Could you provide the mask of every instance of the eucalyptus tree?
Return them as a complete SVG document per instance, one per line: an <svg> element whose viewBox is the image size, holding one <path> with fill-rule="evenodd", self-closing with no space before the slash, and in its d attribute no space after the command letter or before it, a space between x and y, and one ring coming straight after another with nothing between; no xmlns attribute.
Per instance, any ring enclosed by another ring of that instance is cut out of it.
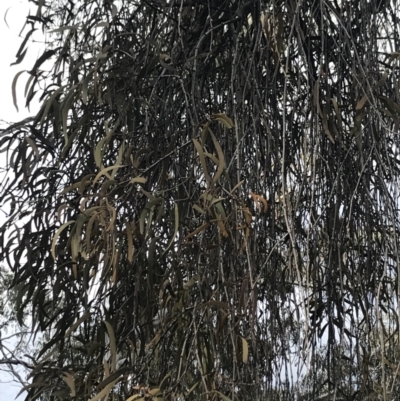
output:
<svg viewBox="0 0 400 401"><path fill-rule="evenodd" d="M40 346L31 369L28 399L208 400L236 400L295 399L306 393L307 399L392 399L397 382L398 355L392 351L398 342L398 278L399 90L399 7L396 1L324 2L309 0L199 0L39 1L36 15L27 16L25 38L17 54L17 64L24 59L32 32L40 27L46 35L46 49L29 71L19 71L11 85L15 104L22 104L15 87L25 84L25 105L41 102L39 113L2 131L0 146L7 156L7 179L2 183L1 204L10 211L0 233L0 255L12 270L19 314L30 311L34 330L49 340Z"/></svg>

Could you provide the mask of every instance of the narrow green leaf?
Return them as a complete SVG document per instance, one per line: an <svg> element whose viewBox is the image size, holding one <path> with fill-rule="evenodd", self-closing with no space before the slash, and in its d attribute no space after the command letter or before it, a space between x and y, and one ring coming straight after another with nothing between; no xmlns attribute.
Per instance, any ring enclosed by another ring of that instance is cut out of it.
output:
<svg viewBox="0 0 400 401"><path fill-rule="evenodd" d="M179 210L178 205L179 204L175 203L175 217L174 232L171 238L169 243L166 248L163 254L163 256L166 254L172 245L178 231L179 225Z"/></svg>
<svg viewBox="0 0 400 401"><path fill-rule="evenodd" d="M105 321L103 322L106 326L109 338L110 344L110 352L112 361L111 362L111 372L115 372L116 371L117 351L115 333L113 328L109 322Z"/></svg>
<svg viewBox="0 0 400 401"><path fill-rule="evenodd" d="M135 177L131 179L131 183L142 183L142 184L146 183L147 179L144 177Z"/></svg>
<svg viewBox="0 0 400 401"><path fill-rule="evenodd" d="M56 257L56 246L57 240L60 235L65 228L70 225L76 222L74 221L76 220L70 220L59 227L54 236L52 241L51 252L52 256L55 261Z"/></svg>
<svg viewBox="0 0 400 401"><path fill-rule="evenodd" d="M68 372L63 372L62 375L63 375L62 378L64 381L68 386L70 389L72 398L73 396L74 398L76 394L75 385L75 379L73 375Z"/></svg>
<svg viewBox="0 0 400 401"><path fill-rule="evenodd" d="M76 30L77 28L77 26L76 26L66 25L68 26L63 26L59 28L49 31L49 33L60 33L65 31L66 30Z"/></svg>
<svg viewBox="0 0 400 401"><path fill-rule="evenodd" d="M366 95L364 95L359 101L357 104L355 109L357 110L361 110L365 105L368 99Z"/></svg>
<svg viewBox="0 0 400 401"><path fill-rule="evenodd" d="M71 335L80 324L90 317L90 312L88 311L86 311L71 327L67 330L64 337L66 338Z"/></svg>
<svg viewBox="0 0 400 401"><path fill-rule="evenodd" d="M45 108L40 121L40 123L42 126L50 109L56 97L63 91L64 87L60 87L59 89L55 90L51 96L47 100Z"/></svg>
<svg viewBox="0 0 400 401"><path fill-rule="evenodd" d="M94 69L91 69L87 75L82 81L82 100L85 105L89 104L88 103L88 86L94 72Z"/></svg>
<svg viewBox="0 0 400 401"><path fill-rule="evenodd" d="M106 400L111 390L114 386L119 380L119 378L118 378L109 384L101 391L95 396L90 399L89 401L97 401L103 398L103 396Z"/></svg>
<svg viewBox="0 0 400 401"><path fill-rule="evenodd" d="M226 114L222 113L215 113L217 114L213 114L211 117L223 124L226 128L231 129L234 127L234 123L233 122Z"/></svg>
<svg viewBox="0 0 400 401"><path fill-rule="evenodd" d="M15 76L12 82L12 91L13 103L17 111L19 111L17 104L16 87L19 76L24 72L26 72L26 70L25 70L18 72Z"/></svg>
<svg viewBox="0 0 400 401"><path fill-rule="evenodd" d="M38 161L40 160L40 156L38 148L36 144L33 140L33 139L29 137L25 137L25 139L32 148L35 154L36 161Z"/></svg>
<svg viewBox="0 0 400 401"><path fill-rule="evenodd" d="M97 182L101 177L101 176L106 175L110 180L111 178L111 177L108 173L108 171L113 171L111 170L118 169L123 167L127 167L124 165L113 165L115 166L110 166L101 170L96 176L94 180L92 185L95 185Z"/></svg>
<svg viewBox="0 0 400 401"><path fill-rule="evenodd" d="M232 401L231 399L220 392L218 391L214 391L214 393L215 393L224 401Z"/></svg>
<svg viewBox="0 0 400 401"><path fill-rule="evenodd" d="M133 241L133 237L132 232L131 225L128 220L126 223L126 231L128 247L127 252L127 257L129 262L132 263L133 259L134 251Z"/></svg>
<svg viewBox="0 0 400 401"><path fill-rule="evenodd" d="M146 399L140 394L136 394L134 395L133 395L126 399L125 401L143 401Z"/></svg>
<svg viewBox="0 0 400 401"><path fill-rule="evenodd" d="M210 183L211 179L208 172L205 158L204 151L202 147L198 141L196 139L192 138L192 140L197 151L199 155L200 160L205 178L208 184Z"/></svg>
<svg viewBox="0 0 400 401"><path fill-rule="evenodd" d="M248 356L249 352L248 343L246 339L242 337L241 336L242 344L242 359L243 363L247 364L248 362Z"/></svg>

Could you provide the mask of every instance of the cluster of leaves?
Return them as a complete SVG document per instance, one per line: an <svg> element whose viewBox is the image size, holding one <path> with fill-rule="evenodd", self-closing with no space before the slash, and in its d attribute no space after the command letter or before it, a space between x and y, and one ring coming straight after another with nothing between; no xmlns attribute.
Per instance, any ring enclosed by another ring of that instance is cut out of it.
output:
<svg viewBox="0 0 400 401"><path fill-rule="evenodd" d="M3 130L0 146L6 153L8 177L2 188L0 202L11 210L0 232L0 257L12 267L19 321L23 324L24 311L30 310L33 330L44 332L48 341L38 348L27 387L29 399L197 400L202 399L242 400L293 399L295 390L291 370L304 371L303 362L317 361L309 367L309 397L317 398L319 391L355 400L388 394L396 380L397 354L380 360L384 374L376 375L376 367L368 357L368 346L386 353L386 338L394 342L397 325L399 222L398 209L399 147L397 135L400 109L397 20L400 11L388 1L347 2L234 0L174 1L127 0L45 1L39 1L37 14L26 19L30 29L17 55L17 63L23 60L31 33L41 24L48 38L48 47L30 71L20 71L12 84L14 102L17 106L16 85L25 77L26 106L38 100L42 107L36 116ZM326 363L320 364L315 357L321 337L326 343ZM322 384L318 372L322 365L326 374ZM343 380L343 371L357 382Z"/></svg>

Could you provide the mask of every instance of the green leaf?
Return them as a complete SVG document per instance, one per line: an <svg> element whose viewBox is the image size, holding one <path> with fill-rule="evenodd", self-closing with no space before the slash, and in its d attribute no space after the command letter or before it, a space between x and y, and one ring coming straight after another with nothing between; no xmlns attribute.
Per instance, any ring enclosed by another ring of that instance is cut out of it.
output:
<svg viewBox="0 0 400 401"><path fill-rule="evenodd" d="M133 241L133 237L132 232L131 225L128 220L126 223L126 232L128 248L127 249L127 258L130 263L132 263L133 259L134 251Z"/></svg>
<svg viewBox="0 0 400 401"><path fill-rule="evenodd" d="M66 25L68 26L63 26L59 28L49 31L49 33L60 33L65 31L66 30L77 30L77 26Z"/></svg>
<svg viewBox="0 0 400 401"><path fill-rule="evenodd" d="M72 334L80 324L86 320L90 317L90 313L91 312L87 311L69 328L65 334L65 338L66 338Z"/></svg>
<svg viewBox="0 0 400 401"><path fill-rule="evenodd" d="M174 222L175 220L174 228L174 232L171 238L169 243L166 248L163 254L163 256L166 254L173 244L175 238L178 231L179 225L179 210L178 205L179 204L175 203L175 215Z"/></svg>
<svg viewBox="0 0 400 401"><path fill-rule="evenodd" d="M115 333L113 328L109 322L105 321L103 322L106 326L109 338L110 344L110 352L112 361L111 364L111 372L115 372L116 371L117 351Z"/></svg>
<svg viewBox="0 0 400 401"><path fill-rule="evenodd" d="M109 384L101 391L95 396L90 399L89 401L97 401L103 398L103 396L106 400L111 390L119 380L119 378L116 379Z"/></svg>
<svg viewBox="0 0 400 401"><path fill-rule="evenodd" d="M231 399L220 392L218 391L214 391L212 392L216 394L224 401L232 401Z"/></svg>
<svg viewBox="0 0 400 401"><path fill-rule="evenodd" d="M96 176L94 180L92 185L94 186L101 177L101 176L106 175L110 180L112 179L110 175L108 173L109 171L113 171L114 169L118 169L123 167L127 167L124 165L113 165L115 166L110 166L106 168L103 168Z"/></svg>
<svg viewBox="0 0 400 401"><path fill-rule="evenodd" d="M56 246L57 240L60 235L65 228L70 225L76 222L74 221L76 220L72 220L65 223L61 226L59 227L54 236L52 241L51 252L52 256L55 261L56 258Z"/></svg>
<svg viewBox="0 0 400 401"><path fill-rule="evenodd" d="M70 389L71 393L71 397L75 397L76 393L75 386L75 379L73 375L68 372L63 372L62 374L62 378L68 386Z"/></svg>
<svg viewBox="0 0 400 401"><path fill-rule="evenodd" d="M145 177L141 177L137 176L139 177L135 177L131 179L131 183L142 183L142 184L146 183L147 179Z"/></svg>
<svg viewBox="0 0 400 401"><path fill-rule="evenodd" d="M134 395L133 395L126 399L125 401L143 401L146 399L140 394L136 394Z"/></svg>
<svg viewBox="0 0 400 401"><path fill-rule="evenodd" d="M89 83L95 70L93 69L91 69L88 73L86 77L83 79L81 84L82 86L82 101L86 106L88 103L88 89Z"/></svg>
<svg viewBox="0 0 400 401"><path fill-rule="evenodd" d="M365 105L368 99L366 95L364 95L357 104L355 109L358 110L362 110Z"/></svg>
<svg viewBox="0 0 400 401"><path fill-rule="evenodd" d="M161 198L155 198L147 203L146 207L143 209L139 220L140 232L142 235L144 234L145 220L148 214L153 210L155 206L163 201L163 199ZM149 220L149 224L150 226L150 222Z"/></svg>
<svg viewBox="0 0 400 401"><path fill-rule="evenodd" d="M249 352L248 343L246 339L242 337L241 336L242 344L242 359L243 363L247 364L248 362L248 358Z"/></svg>
<svg viewBox="0 0 400 401"><path fill-rule="evenodd" d="M223 124L226 128L231 129L234 127L234 123L233 122L226 114L222 113L218 113L216 114L212 114L212 116L211 117Z"/></svg>
<svg viewBox="0 0 400 401"><path fill-rule="evenodd" d="M64 87L60 87L59 89L55 90L52 94L48 99L46 103L46 105L40 121L40 123L42 126L44 122L51 107L57 96L61 94L64 89Z"/></svg>
<svg viewBox="0 0 400 401"><path fill-rule="evenodd" d="M20 75L24 72L26 72L26 70L24 70L19 72L18 72L15 76L12 82L12 91L13 103L17 111L19 111L17 103L16 88L17 82Z"/></svg>
<svg viewBox="0 0 400 401"><path fill-rule="evenodd" d="M36 144L33 140L33 139L29 137L25 137L25 139L32 148L35 154L36 161L38 161L40 160L40 156L38 148Z"/></svg>
<svg viewBox="0 0 400 401"><path fill-rule="evenodd" d="M209 182L210 184L211 179L208 172L205 158L204 151L202 147L198 141L196 139L192 138L192 140L197 151L199 155L200 160L205 178L208 184Z"/></svg>

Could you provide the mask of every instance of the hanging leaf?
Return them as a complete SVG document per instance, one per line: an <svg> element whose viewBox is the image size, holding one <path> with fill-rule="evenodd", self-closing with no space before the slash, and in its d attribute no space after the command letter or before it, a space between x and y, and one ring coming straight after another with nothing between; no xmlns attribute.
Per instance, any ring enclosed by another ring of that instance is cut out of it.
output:
<svg viewBox="0 0 400 401"><path fill-rule="evenodd" d="M89 220L86 227L86 234L85 232L86 240L86 251L89 258L91 251L91 239L92 241L91 235L93 226L96 221L97 219L98 221L98 215L93 213Z"/></svg>
<svg viewBox="0 0 400 401"><path fill-rule="evenodd" d="M54 55L56 54L56 52L60 49L56 48L58 49L47 50L42 54L36 62L34 66L30 72L30 74L35 75L37 74L37 71L40 66L46 61Z"/></svg>
<svg viewBox="0 0 400 401"><path fill-rule="evenodd" d="M210 183L211 179L208 172L205 158L203 149L199 142L195 139L193 138L192 140L197 151L199 155L200 160L204 175L207 183Z"/></svg>
<svg viewBox="0 0 400 401"><path fill-rule="evenodd" d="M109 23L106 21L102 21L98 23L95 26L95 28L102 27L107 27L107 28L109 27Z"/></svg>
<svg viewBox="0 0 400 401"><path fill-rule="evenodd" d="M211 117L223 124L226 128L231 129L234 127L234 124L232 120L225 114L221 113L216 113L218 114L212 114Z"/></svg>
<svg viewBox="0 0 400 401"><path fill-rule="evenodd" d="M76 395L75 384L75 380L73 375L68 372L63 372L63 376L62 378L68 386L70 389L71 393L71 397L75 397Z"/></svg>
<svg viewBox="0 0 400 401"><path fill-rule="evenodd" d="M66 145L68 142L68 128L67 123L68 113L72 104L74 100L75 95L74 90L70 90L70 91L66 98L62 104L61 109L62 117L62 121L63 131L65 143Z"/></svg>
<svg viewBox="0 0 400 401"><path fill-rule="evenodd" d="M155 396L160 394L161 392L160 388L156 387L156 388L149 390L148 393L150 396Z"/></svg>
<svg viewBox="0 0 400 401"><path fill-rule="evenodd" d="M242 343L242 359L243 363L247 364L248 362L248 352L249 354L248 344L247 340L245 338L241 337Z"/></svg>
<svg viewBox="0 0 400 401"><path fill-rule="evenodd" d="M232 401L231 399L218 391L212 391L216 394L224 401Z"/></svg>
<svg viewBox="0 0 400 401"><path fill-rule="evenodd" d="M335 141L329 129L327 118L327 116L325 110L320 110L320 114L324 131L331 143L335 144Z"/></svg>
<svg viewBox="0 0 400 401"><path fill-rule="evenodd" d="M374 86L374 90L375 89L379 88L383 86L387 80L387 79L389 76L389 72L387 69L385 72L379 80Z"/></svg>
<svg viewBox="0 0 400 401"><path fill-rule="evenodd" d="M233 189L229 192L232 194L244 183L244 180L243 180L239 182L233 187Z"/></svg>
<svg viewBox="0 0 400 401"><path fill-rule="evenodd" d="M193 207L195 210L201 214L206 214L206 212L196 204L194 204Z"/></svg>
<svg viewBox="0 0 400 401"><path fill-rule="evenodd" d="M128 222L126 222L126 231L128 247L127 250L127 257L129 262L132 263L133 259L134 251L133 241L133 237L131 228L131 224Z"/></svg>
<svg viewBox="0 0 400 401"><path fill-rule="evenodd" d="M40 154L37 146L35 142L29 137L25 137L25 139L29 144L32 148L35 154L36 161L39 161L40 159Z"/></svg>
<svg viewBox="0 0 400 401"><path fill-rule="evenodd" d="M66 25L68 26L63 26L59 28L51 30L51 31L48 32L50 33L61 33L67 30L76 30L77 28L77 26Z"/></svg>
<svg viewBox="0 0 400 401"><path fill-rule="evenodd" d="M379 99L381 99L388 109L392 114L396 114L400 113L400 106L392 100L389 98L385 96L378 96Z"/></svg>
<svg viewBox="0 0 400 401"><path fill-rule="evenodd" d="M72 220L65 223L61 226L59 227L54 236L52 242L51 253L54 260L56 259L56 246L57 240L60 235L65 228L70 225L75 223L75 220Z"/></svg>
<svg viewBox="0 0 400 401"><path fill-rule="evenodd" d="M117 351L115 333L113 328L109 322L105 321L103 322L106 326L109 338L110 344L110 352L112 361L111 362L111 372L115 372L116 371Z"/></svg>
<svg viewBox="0 0 400 401"><path fill-rule="evenodd" d="M366 95L364 95L357 104L356 106L356 110L362 110L366 103L368 99Z"/></svg>
<svg viewBox="0 0 400 401"><path fill-rule="evenodd" d="M211 223L208 222L204 223L199 227L185 237L185 241L193 237L199 233L207 228L210 224Z"/></svg>
<svg viewBox="0 0 400 401"><path fill-rule="evenodd" d="M175 215L174 222L175 220L174 228L174 232L163 254L164 255L166 254L173 244L177 233L179 228L179 210L178 205L179 204L175 203Z"/></svg>
<svg viewBox="0 0 400 401"><path fill-rule="evenodd" d="M126 399L125 401L145 401L145 398L140 394L136 394L134 395L133 395Z"/></svg>
<svg viewBox="0 0 400 401"><path fill-rule="evenodd" d="M19 72L18 72L13 79L12 84L12 93L13 103L17 111L19 111L17 103L16 87L19 76L24 72L27 72L24 70Z"/></svg>
<svg viewBox="0 0 400 401"><path fill-rule="evenodd" d="M117 14L118 10L118 8L117 7L113 2L112 6L112 10L111 15L113 19Z"/></svg>
<svg viewBox="0 0 400 401"><path fill-rule="evenodd" d="M44 111L41 118L40 122L41 126L44 122L51 107L57 96L58 96L63 92L64 88L62 87L60 87L60 88L54 91L53 93L48 99L45 106Z"/></svg>
<svg viewBox="0 0 400 401"><path fill-rule="evenodd" d="M37 388L43 386L45 386L46 383L42 381L39 381L23 386L20 391L16 396L17 399L22 393L23 393L28 390L36 387Z"/></svg>
<svg viewBox="0 0 400 401"><path fill-rule="evenodd" d="M86 77L82 80L82 101L86 106L88 103L88 91L89 83L93 77L94 69L91 69L88 73Z"/></svg>
<svg viewBox="0 0 400 401"><path fill-rule="evenodd" d="M140 217L139 222L140 228L140 232L142 235L144 234L145 220L148 214L150 214L153 209L154 209L156 205L161 203L163 199L161 198L155 198L147 203L146 207L143 210ZM151 221L150 222L149 220L148 225L150 225Z"/></svg>
<svg viewBox="0 0 400 401"><path fill-rule="evenodd" d="M90 399L89 401L97 401L103 398L107 399L108 396L110 392L115 385L119 380L120 379L117 379L115 380L109 384L95 396Z"/></svg>
<svg viewBox="0 0 400 401"><path fill-rule="evenodd" d="M102 158L103 147L110 139L110 137L108 135L100 140L96 146L94 153L94 157L96 165L99 169L103 169Z"/></svg>
<svg viewBox="0 0 400 401"><path fill-rule="evenodd" d="M72 334L76 329L76 328L80 326L80 324L86 320L90 317L90 313L91 312L87 311L67 330L65 334L65 338L66 338Z"/></svg>
<svg viewBox="0 0 400 401"><path fill-rule="evenodd" d="M138 183L145 184L147 180L145 177L135 177L131 179L131 183Z"/></svg>
<svg viewBox="0 0 400 401"><path fill-rule="evenodd" d="M212 131L209 128L209 132L211 136L218 155L218 166L217 171L215 175L212 180L215 184L218 181L222 174L225 168L225 159L221 147Z"/></svg>
<svg viewBox="0 0 400 401"><path fill-rule="evenodd" d="M107 173L110 171L116 170L123 167L127 167L124 165L113 165L115 166L110 166L106 168L103 168L96 176L94 180L92 185L94 186L97 182L103 175L107 176L108 179L112 180L112 177Z"/></svg>

